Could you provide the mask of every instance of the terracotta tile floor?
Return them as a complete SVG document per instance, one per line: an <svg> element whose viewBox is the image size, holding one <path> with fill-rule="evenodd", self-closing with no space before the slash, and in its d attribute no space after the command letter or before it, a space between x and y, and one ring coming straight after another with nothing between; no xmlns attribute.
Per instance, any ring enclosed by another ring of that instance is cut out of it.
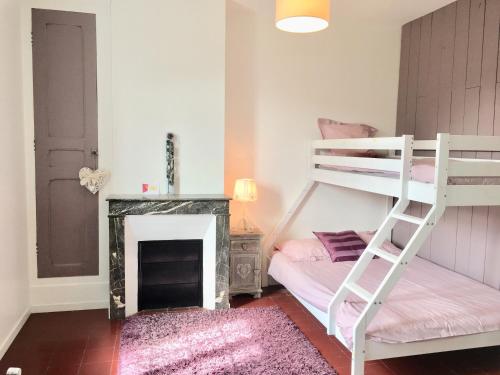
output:
<svg viewBox="0 0 500 375"><path fill-rule="evenodd" d="M119 338L121 323L107 320L107 310L92 310L71 312L39 314L32 315L0 363L0 374L4 374L9 366L21 367L24 375L46 375L51 374L72 375L82 374L100 375L117 374ZM366 375L500 375L500 347L490 348L403 358L371 362L366 367ZM350 375L350 353L333 338L326 335L323 327L286 291L278 289L267 289L262 299L255 300L247 296L237 296L231 302L233 307L250 307L278 305L289 315L329 362L342 375Z"/></svg>

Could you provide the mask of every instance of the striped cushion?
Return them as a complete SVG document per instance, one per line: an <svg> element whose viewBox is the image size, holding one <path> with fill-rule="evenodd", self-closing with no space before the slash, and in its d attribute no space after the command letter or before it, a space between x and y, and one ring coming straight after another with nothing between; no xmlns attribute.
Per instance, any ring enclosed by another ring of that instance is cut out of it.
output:
<svg viewBox="0 0 500 375"><path fill-rule="evenodd" d="M349 261L356 261L367 247L367 244L360 238L356 232L352 231L345 231L343 232L313 232L322 243L328 252L332 261L332 262Z"/></svg>

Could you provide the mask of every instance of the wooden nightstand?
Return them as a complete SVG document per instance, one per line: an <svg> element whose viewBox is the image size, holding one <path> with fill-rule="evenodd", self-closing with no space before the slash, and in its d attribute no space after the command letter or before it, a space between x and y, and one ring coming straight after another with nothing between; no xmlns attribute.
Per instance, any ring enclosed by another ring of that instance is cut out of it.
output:
<svg viewBox="0 0 500 375"><path fill-rule="evenodd" d="M244 232L240 232L232 230L230 236L230 296L244 293L253 294L255 298L260 298L262 293L261 284L261 240L262 234L259 230L251 233Z"/></svg>

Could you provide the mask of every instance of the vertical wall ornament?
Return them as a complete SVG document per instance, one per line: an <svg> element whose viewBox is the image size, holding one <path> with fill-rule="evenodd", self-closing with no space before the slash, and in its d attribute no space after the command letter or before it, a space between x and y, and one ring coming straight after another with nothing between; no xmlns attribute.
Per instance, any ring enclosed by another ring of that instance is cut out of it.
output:
<svg viewBox="0 0 500 375"><path fill-rule="evenodd" d="M175 156L174 147L174 137L173 133L167 133L166 146L166 170L167 194L171 194L175 193L175 167L174 154Z"/></svg>

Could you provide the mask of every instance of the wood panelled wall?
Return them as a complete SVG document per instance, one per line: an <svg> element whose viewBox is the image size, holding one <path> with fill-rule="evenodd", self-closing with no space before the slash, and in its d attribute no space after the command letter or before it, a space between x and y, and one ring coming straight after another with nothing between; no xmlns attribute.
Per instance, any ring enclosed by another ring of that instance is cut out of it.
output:
<svg viewBox="0 0 500 375"><path fill-rule="evenodd" d="M397 135L414 134L416 139L433 139L439 131L453 134L486 135L500 135L500 71L499 56L500 0L460 0L435 12L413 21L403 26L397 120ZM445 214L420 252L420 256L494 287L500 290L500 207L453 207L447 209ZM393 233L393 241L398 244L405 244L411 234L409 224L398 224ZM412 204L409 210L412 215L423 216L429 208L420 204ZM478 157L500 159L500 154L478 153ZM457 155L474 158L477 154L464 152Z"/></svg>

